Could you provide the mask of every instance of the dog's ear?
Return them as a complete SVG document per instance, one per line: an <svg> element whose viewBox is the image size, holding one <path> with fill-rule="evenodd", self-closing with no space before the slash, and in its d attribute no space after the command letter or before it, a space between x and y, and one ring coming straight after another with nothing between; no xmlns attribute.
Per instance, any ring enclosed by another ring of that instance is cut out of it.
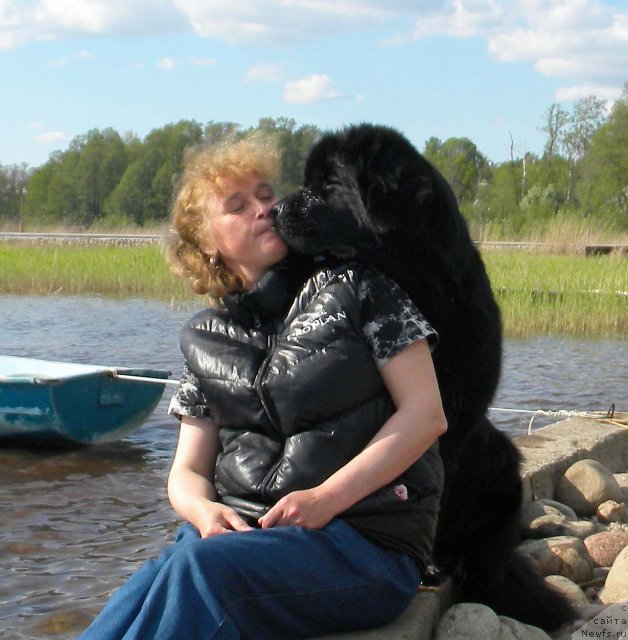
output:
<svg viewBox="0 0 628 640"><path fill-rule="evenodd" d="M370 154L365 166L360 185L364 198L364 203L370 218L380 233L394 230L403 226L410 212L416 211L417 206L425 211L429 210L434 197L431 166L414 151L388 144L382 144Z"/></svg>

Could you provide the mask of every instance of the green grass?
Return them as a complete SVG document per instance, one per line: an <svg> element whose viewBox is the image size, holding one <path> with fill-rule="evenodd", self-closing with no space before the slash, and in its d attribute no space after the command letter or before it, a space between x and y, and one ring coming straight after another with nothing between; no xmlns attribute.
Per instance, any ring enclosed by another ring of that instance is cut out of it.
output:
<svg viewBox="0 0 628 640"><path fill-rule="evenodd" d="M628 331L628 258L617 255L589 257L578 255L551 255L519 251L484 250L483 254L494 291L501 308L506 335L533 335L555 333L588 336L625 336ZM165 300L174 303L197 299L202 305L202 299L192 293L185 282L174 278L170 273L160 249L153 245L128 247L111 245L74 246L70 245L21 245L5 243L0 245L0 293L24 294L93 295L140 297Z"/></svg>
<svg viewBox="0 0 628 640"><path fill-rule="evenodd" d="M77 246L65 245L26 245L6 244L0 246L0 291L6 293L23 294L27 293L73 295L136 296L159 299L185 300L193 296L186 283L173 277L159 248L153 245L143 245L130 247L110 245Z"/></svg>
<svg viewBox="0 0 628 640"><path fill-rule="evenodd" d="M616 255L586 257L582 255L552 255L515 251L484 250L483 255L495 295L502 310L505 332L509 335L532 335L552 333L561 333L575 335L626 335L628 328L628 258Z"/></svg>

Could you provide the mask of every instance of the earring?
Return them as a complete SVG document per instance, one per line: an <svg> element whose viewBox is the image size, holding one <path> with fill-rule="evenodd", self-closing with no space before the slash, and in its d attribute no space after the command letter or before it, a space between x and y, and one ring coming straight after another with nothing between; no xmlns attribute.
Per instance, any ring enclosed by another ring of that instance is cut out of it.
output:
<svg viewBox="0 0 628 640"><path fill-rule="evenodd" d="M216 252L208 255L206 253L205 256L206 262L209 268L214 270L218 270L222 264L220 259Z"/></svg>

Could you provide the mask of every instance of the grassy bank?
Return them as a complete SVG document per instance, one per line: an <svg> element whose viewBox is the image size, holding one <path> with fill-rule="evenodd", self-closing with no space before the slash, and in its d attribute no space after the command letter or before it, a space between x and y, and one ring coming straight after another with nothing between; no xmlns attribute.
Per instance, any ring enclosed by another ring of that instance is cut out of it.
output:
<svg viewBox="0 0 628 640"><path fill-rule="evenodd" d="M106 245L21 245L5 243L0 245L0 292L23 294L29 293L42 294L79 295L132 296L178 301L193 298L192 292L188 292L186 284L171 275L160 249L153 245L124 246Z"/></svg>
<svg viewBox="0 0 628 640"><path fill-rule="evenodd" d="M536 254L523 251L484 250L483 255L495 294L502 311L505 332L509 335L531 335L551 333L561 333L575 335L626 335L628 331L628 258L617 255L597 256Z"/></svg>
<svg viewBox="0 0 628 640"><path fill-rule="evenodd" d="M579 255L548 255L518 251L484 250L483 254L495 293L502 310L506 335L531 335L549 333L560 333L576 335L626 335L628 331L628 258L617 255L586 257ZM87 246L43 245L26 246L0 243L0 293L27 294L134 296L165 300L174 303L195 298L185 283L172 278L159 247L148 245L129 247L102 245Z"/></svg>

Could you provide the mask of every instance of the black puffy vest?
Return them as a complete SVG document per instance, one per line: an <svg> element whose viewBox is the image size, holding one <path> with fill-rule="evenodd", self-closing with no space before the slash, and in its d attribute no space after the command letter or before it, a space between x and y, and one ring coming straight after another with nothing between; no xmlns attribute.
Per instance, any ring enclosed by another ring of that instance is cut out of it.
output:
<svg viewBox="0 0 628 640"><path fill-rule="evenodd" d="M360 452L395 410L361 330L358 284L368 266L353 265L322 269L303 285L286 312L285 275L280 268L267 273L254 293L225 298L225 307L204 309L185 324L181 337L181 349L191 370L198 378L213 418L220 427L221 450L216 464L215 487L221 499L247 515L257 506L260 513L289 492L316 486ZM405 520L419 537L413 553L424 566L431 551L442 481L441 463L435 446L397 480L364 499L340 516L367 535L377 539L377 520L387 519L385 538L395 534L395 514L406 514Z"/></svg>

